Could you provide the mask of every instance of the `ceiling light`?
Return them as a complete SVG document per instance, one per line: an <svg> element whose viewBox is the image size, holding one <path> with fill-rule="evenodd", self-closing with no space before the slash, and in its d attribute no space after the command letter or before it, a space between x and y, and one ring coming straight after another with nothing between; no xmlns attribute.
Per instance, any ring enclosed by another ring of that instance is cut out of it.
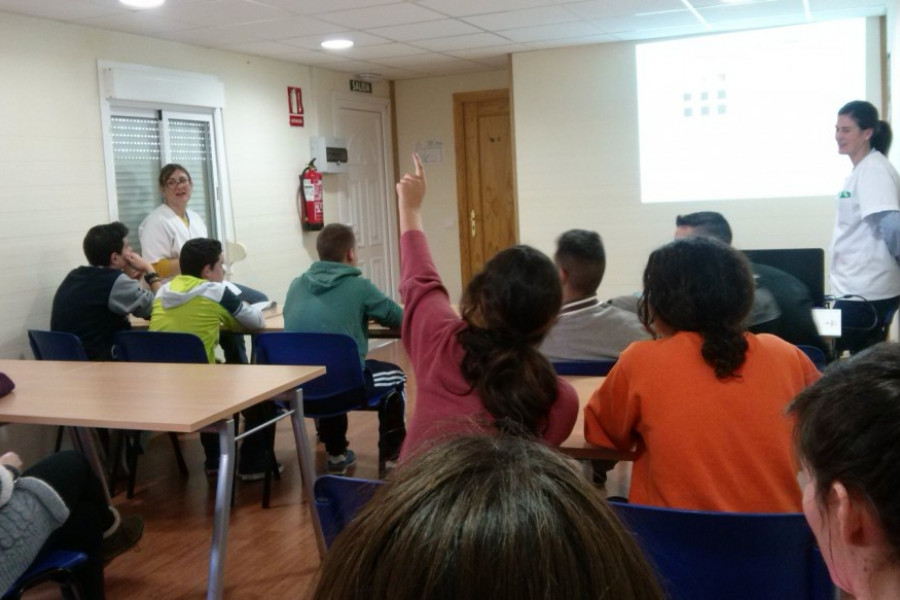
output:
<svg viewBox="0 0 900 600"><path fill-rule="evenodd" d="M337 50L346 49L351 47L355 44L352 40L340 38L335 39L331 39L323 41L321 45L324 49Z"/></svg>
<svg viewBox="0 0 900 600"><path fill-rule="evenodd" d="M162 5L166 0L118 0L123 4L130 7L140 9L145 9L154 8Z"/></svg>

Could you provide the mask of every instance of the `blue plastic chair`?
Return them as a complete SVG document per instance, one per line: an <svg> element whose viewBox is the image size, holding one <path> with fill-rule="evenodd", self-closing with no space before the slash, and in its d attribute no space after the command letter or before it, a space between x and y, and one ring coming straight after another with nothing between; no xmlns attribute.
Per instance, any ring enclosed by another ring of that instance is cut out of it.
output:
<svg viewBox="0 0 900 600"><path fill-rule="evenodd" d="M208 364L208 359L204 345L198 336L188 333L126 330L118 332L114 335L113 352L119 361L136 362L189 363ZM137 461L140 450L140 432L132 431L123 436L122 440L129 470L126 496L133 499L136 479ZM188 476L188 470L180 446L177 434L169 431L169 437L172 444L179 470L182 476ZM115 460L111 487L115 482L119 461ZM123 449L120 445L114 456L119 457Z"/></svg>
<svg viewBox="0 0 900 600"><path fill-rule="evenodd" d="M303 384L304 413L306 417L317 418L341 415L353 410L378 410L383 400L395 390L390 389L371 397L367 396L363 370L360 365L358 347L352 337L340 334L282 332L260 333L256 339L256 359L259 364L303 365L326 365L326 374ZM379 443L379 472L383 471L385 458L381 453L381 448Z"/></svg>
<svg viewBox="0 0 900 600"><path fill-rule="evenodd" d="M31 588L49 581L55 582L59 584L62 597L66 600L76 600L82 597L80 587L74 577L74 570L87 561L87 554L80 552L58 550L50 552L38 558L28 569L3 595L0 600L19 600L24 593Z"/></svg>
<svg viewBox="0 0 900 600"><path fill-rule="evenodd" d="M751 600L783 598L794 600L833 600L835 590L812 533L803 514L728 513L671 509L612 502L610 504L637 541L654 567L669 599L674 600Z"/></svg>
<svg viewBox="0 0 900 600"><path fill-rule="evenodd" d="M28 329L28 335L29 343L36 360L73 361L87 361L88 359L81 339L74 334L67 332L61 332L32 329ZM58 427L54 451L59 452L61 448L64 426Z"/></svg>
<svg viewBox="0 0 900 600"><path fill-rule="evenodd" d="M608 359L584 360L556 361L551 362L558 375L589 376L606 376L616 363L617 359L610 358Z"/></svg>
<svg viewBox="0 0 900 600"><path fill-rule="evenodd" d="M828 363L825 353L818 347L806 345L797 345L796 347L805 353L817 368L820 371L824 371Z"/></svg>
<svg viewBox="0 0 900 600"><path fill-rule="evenodd" d="M359 511L371 498L379 486L385 483L381 481L332 475L323 475L316 478L314 486L314 494L318 517L325 539L326 547L330 547L337 536L353 519Z"/></svg>

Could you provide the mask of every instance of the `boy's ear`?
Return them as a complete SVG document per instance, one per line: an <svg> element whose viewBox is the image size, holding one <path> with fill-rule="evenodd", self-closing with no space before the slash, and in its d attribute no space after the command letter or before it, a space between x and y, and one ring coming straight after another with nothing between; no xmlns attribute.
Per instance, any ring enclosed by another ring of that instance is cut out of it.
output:
<svg viewBox="0 0 900 600"><path fill-rule="evenodd" d="M212 272L212 267L209 265L204 265L200 273L200 278L209 280Z"/></svg>
<svg viewBox="0 0 900 600"><path fill-rule="evenodd" d="M347 264L354 265L356 264L357 255L356 254L356 248L352 246L347 252L345 257L345 261Z"/></svg>

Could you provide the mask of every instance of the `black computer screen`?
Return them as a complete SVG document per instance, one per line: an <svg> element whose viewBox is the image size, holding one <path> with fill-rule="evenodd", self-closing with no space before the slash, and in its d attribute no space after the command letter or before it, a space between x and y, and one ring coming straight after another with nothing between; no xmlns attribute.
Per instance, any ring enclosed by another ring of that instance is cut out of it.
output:
<svg viewBox="0 0 900 600"><path fill-rule="evenodd" d="M824 307L824 250L820 248L801 248L799 249L766 249L744 250L744 253L751 262L761 264L768 265L789 273L804 283L809 289L815 307Z"/></svg>

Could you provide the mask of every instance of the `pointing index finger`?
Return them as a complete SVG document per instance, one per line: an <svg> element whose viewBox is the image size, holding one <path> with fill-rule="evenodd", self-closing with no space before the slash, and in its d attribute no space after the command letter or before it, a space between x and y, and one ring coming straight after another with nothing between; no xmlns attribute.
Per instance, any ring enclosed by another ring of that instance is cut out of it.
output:
<svg viewBox="0 0 900 600"><path fill-rule="evenodd" d="M416 175L420 177L424 177L424 170L422 162L420 157L417 153L413 153L413 157L416 169Z"/></svg>

